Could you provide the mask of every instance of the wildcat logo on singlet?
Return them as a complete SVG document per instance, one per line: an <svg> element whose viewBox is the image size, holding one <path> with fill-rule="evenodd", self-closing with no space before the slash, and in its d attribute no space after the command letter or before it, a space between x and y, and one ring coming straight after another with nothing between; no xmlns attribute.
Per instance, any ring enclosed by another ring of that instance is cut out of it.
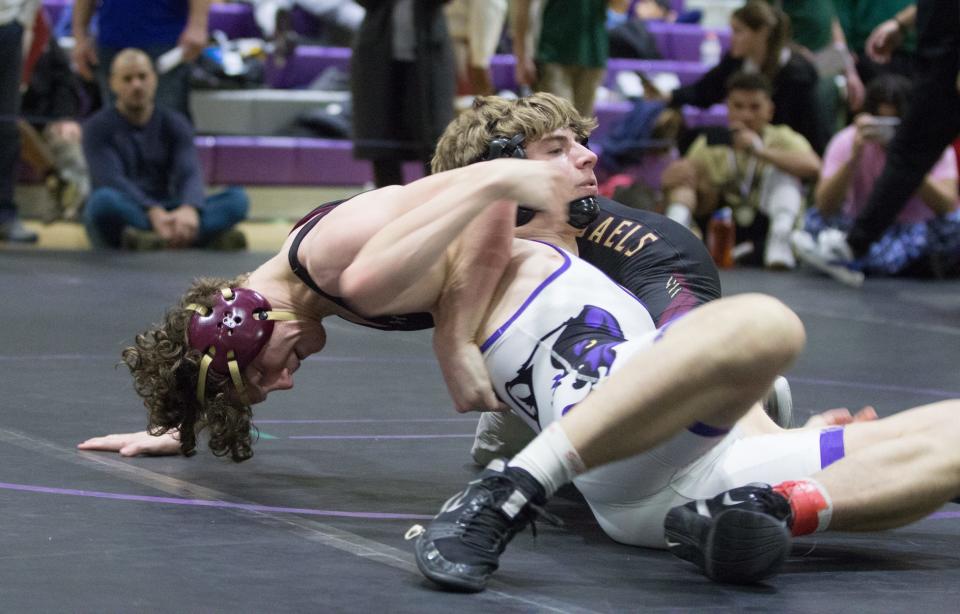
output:
<svg viewBox="0 0 960 614"><path fill-rule="evenodd" d="M616 347L625 340L618 321L607 310L587 304L581 312L541 338L535 349L520 368L514 378L506 383L505 390L514 404L539 423L539 412L549 407L562 407L562 415L570 410L609 374L617 357Z"/></svg>

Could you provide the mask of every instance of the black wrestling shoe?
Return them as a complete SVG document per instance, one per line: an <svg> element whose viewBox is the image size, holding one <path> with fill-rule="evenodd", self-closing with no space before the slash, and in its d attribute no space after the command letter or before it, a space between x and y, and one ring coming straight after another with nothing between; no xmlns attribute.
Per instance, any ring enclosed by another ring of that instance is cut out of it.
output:
<svg viewBox="0 0 960 614"><path fill-rule="evenodd" d="M476 592L484 590L488 578L498 567L499 557L513 536L542 514L549 522L554 520L543 512L542 507L546 500L543 488L527 471L513 467L506 468L504 459L496 459L460 493L448 500L415 542L416 563L425 576L442 587L459 591Z"/></svg>
<svg viewBox="0 0 960 614"><path fill-rule="evenodd" d="M669 510L665 520L665 532L668 549L677 556L698 566L707 577L718 582L742 584L753 583L773 575L780 569L789 553L791 544L789 527L792 522L792 511L787 499L764 484L753 484L729 490L711 499L693 501Z"/></svg>

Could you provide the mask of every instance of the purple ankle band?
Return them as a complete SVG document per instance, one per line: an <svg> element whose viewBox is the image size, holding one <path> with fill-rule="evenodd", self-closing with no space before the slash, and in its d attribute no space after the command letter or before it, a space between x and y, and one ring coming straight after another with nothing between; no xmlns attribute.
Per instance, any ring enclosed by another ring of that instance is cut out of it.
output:
<svg viewBox="0 0 960 614"><path fill-rule="evenodd" d="M845 454L843 437L844 429L841 427L834 427L821 431L820 436L820 445L821 469L825 468L831 464L843 458Z"/></svg>

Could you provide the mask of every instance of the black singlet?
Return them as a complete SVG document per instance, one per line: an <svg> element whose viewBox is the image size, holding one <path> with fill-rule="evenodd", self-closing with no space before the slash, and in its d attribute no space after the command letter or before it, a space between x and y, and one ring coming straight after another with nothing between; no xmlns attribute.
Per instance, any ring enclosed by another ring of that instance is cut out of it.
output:
<svg viewBox="0 0 960 614"><path fill-rule="evenodd" d="M346 200L339 200L323 204L317 207L297 222L290 233L297 232L288 252L288 260L294 274L310 288L318 294L353 313L356 312L340 297L331 295L320 289L299 260L298 255L298 249L303 239L310 230L327 214ZM382 330L409 331L432 328L434 324L430 313L413 313L408 314L372 317L361 316L357 313L359 320L350 322Z"/></svg>
<svg viewBox="0 0 960 614"><path fill-rule="evenodd" d="M600 269L612 279L642 300L658 327L698 306L722 296L718 272L703 242L684 227L664 216L648 211L631 208L606 198L597 197L602 212L577 240L579 255L585 260Z"/></svg>

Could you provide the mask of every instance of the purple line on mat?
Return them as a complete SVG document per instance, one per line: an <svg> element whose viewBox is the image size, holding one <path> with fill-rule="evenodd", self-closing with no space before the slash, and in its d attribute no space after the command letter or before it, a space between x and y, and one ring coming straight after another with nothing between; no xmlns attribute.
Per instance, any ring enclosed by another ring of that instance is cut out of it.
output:
<svg viewBox="0 0 960 614"><path fill-rule="evenodd" d="M286 419L258 419L253 421L257 424L311 424L356 423L377 423L384 422L415 423L423 422L427 423L438 422L476 422L476 418L395 418L393 419Z"/></svg>
<svg viewBox="0 0 960 614"><path fill-rule="evenodd" d="M238 509L255 512L276 513L287 513L303 515L355 518L380 519L423 520L433 518L428 515L398 513L334 511L305 508L283 507L210 500L189 499L93 491L47 487L0 482L0 489L52 494L132 501L229 509Z"/></svg>
<svg viewBox="0 0 960 614"><path fill-rule="evenodd" d="M475 434L439 434L437 435L311 435L289 436L288 439L318 439L331 440L342 439L346 440L357 439L429 439L452 438L474 438Z"/></svg>
<svg viewBox="0 0 960 614"><path fill-rule="evenodd" d="M936 512L930 515L928 518L933 519L939 519L960 518L960 511L946 511L942 512Z"/></svg>

